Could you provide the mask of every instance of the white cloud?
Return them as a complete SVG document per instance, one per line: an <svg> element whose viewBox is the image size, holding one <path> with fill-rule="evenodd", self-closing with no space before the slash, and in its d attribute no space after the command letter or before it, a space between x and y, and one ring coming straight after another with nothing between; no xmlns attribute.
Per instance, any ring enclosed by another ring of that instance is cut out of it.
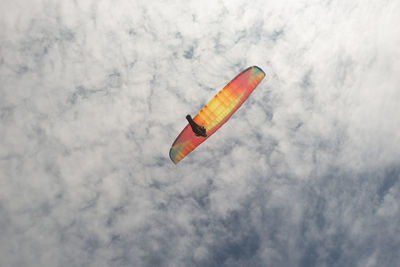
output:
<svg viewBox="0 0 400 267"><path fill-rule="evenodd" d="M350 266L393 266L399 262L399 179L400 137L399 78L400 63L399 4L390 0L362 2L330 1L258 1L254 2L234 1L161 1L157 3L143 1L38 3L23 1L1 4L0 41L0 266ZM168 159L168 151L174 139L186 124L185 114L194 114L227 82L249 65L259 65L268 76L226 125L176 166Z"/></svg>

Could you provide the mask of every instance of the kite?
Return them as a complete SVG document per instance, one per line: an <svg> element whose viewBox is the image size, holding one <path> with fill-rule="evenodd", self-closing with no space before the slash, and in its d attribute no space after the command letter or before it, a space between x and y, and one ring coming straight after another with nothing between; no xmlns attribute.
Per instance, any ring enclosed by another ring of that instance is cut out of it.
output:
<svg viewBox="0 0 400 267"><path fill-rule="evenodd" d="M251 66L239 74L214 96L200 111L193 119L190 115L185 116L189 122L173 143L169 153L171 160L176 164L214 133L227 121L244 102L265 76L264 70L256 66Z"/></svg>

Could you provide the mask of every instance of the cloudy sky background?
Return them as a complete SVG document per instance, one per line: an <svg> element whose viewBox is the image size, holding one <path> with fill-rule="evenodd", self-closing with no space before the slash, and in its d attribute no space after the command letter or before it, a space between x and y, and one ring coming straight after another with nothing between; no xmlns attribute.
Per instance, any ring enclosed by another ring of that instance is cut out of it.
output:
<svg viewBox="0 0 400 267"><path fill-rule="evenodd" d="M337 1L40 1L1 1L0 10L0 266L378 266L400 266L400 26L400 2L395 0ZM168 154L171 144L186 124L185 114L195 115L207 101L238 73L251 65L257 65L266 72L266 78L225 126L177 165L171 163Z"/></svg>

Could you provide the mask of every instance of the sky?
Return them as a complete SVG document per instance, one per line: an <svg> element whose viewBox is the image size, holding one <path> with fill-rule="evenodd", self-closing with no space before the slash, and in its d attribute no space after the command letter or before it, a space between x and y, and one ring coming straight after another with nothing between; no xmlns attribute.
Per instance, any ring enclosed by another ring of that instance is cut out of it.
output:
<svg viewBox="0 0 400 267"><path fill-rule="evenodd" d="M400 98L400 2L395 0L256 1L166 1L118 0L88 1L17 0L0 2L0 266L299 266L399 266L400 256ZM178 164L173 164L168 155L171 144L187 123L185 115L195 115L221 88L241 71L255 64L265 71L266 77L243 105L223 127Z"/></svg>

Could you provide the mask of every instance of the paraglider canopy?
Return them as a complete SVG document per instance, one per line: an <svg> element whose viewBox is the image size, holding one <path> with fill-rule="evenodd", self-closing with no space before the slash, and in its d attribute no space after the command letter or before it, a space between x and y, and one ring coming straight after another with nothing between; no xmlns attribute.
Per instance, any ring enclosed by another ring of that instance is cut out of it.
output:
<svg viewBox="0 0 400 267"><path fill-rule="evenodd" d="M207 103L193 119L188 114L186 117L189 123L178 136L172 145L169 154L172 161L176 164L208 138L224 124L243 103L262 80L265 76L264 70L256 66L252 66L243 71L232 80Z"/></svg>

